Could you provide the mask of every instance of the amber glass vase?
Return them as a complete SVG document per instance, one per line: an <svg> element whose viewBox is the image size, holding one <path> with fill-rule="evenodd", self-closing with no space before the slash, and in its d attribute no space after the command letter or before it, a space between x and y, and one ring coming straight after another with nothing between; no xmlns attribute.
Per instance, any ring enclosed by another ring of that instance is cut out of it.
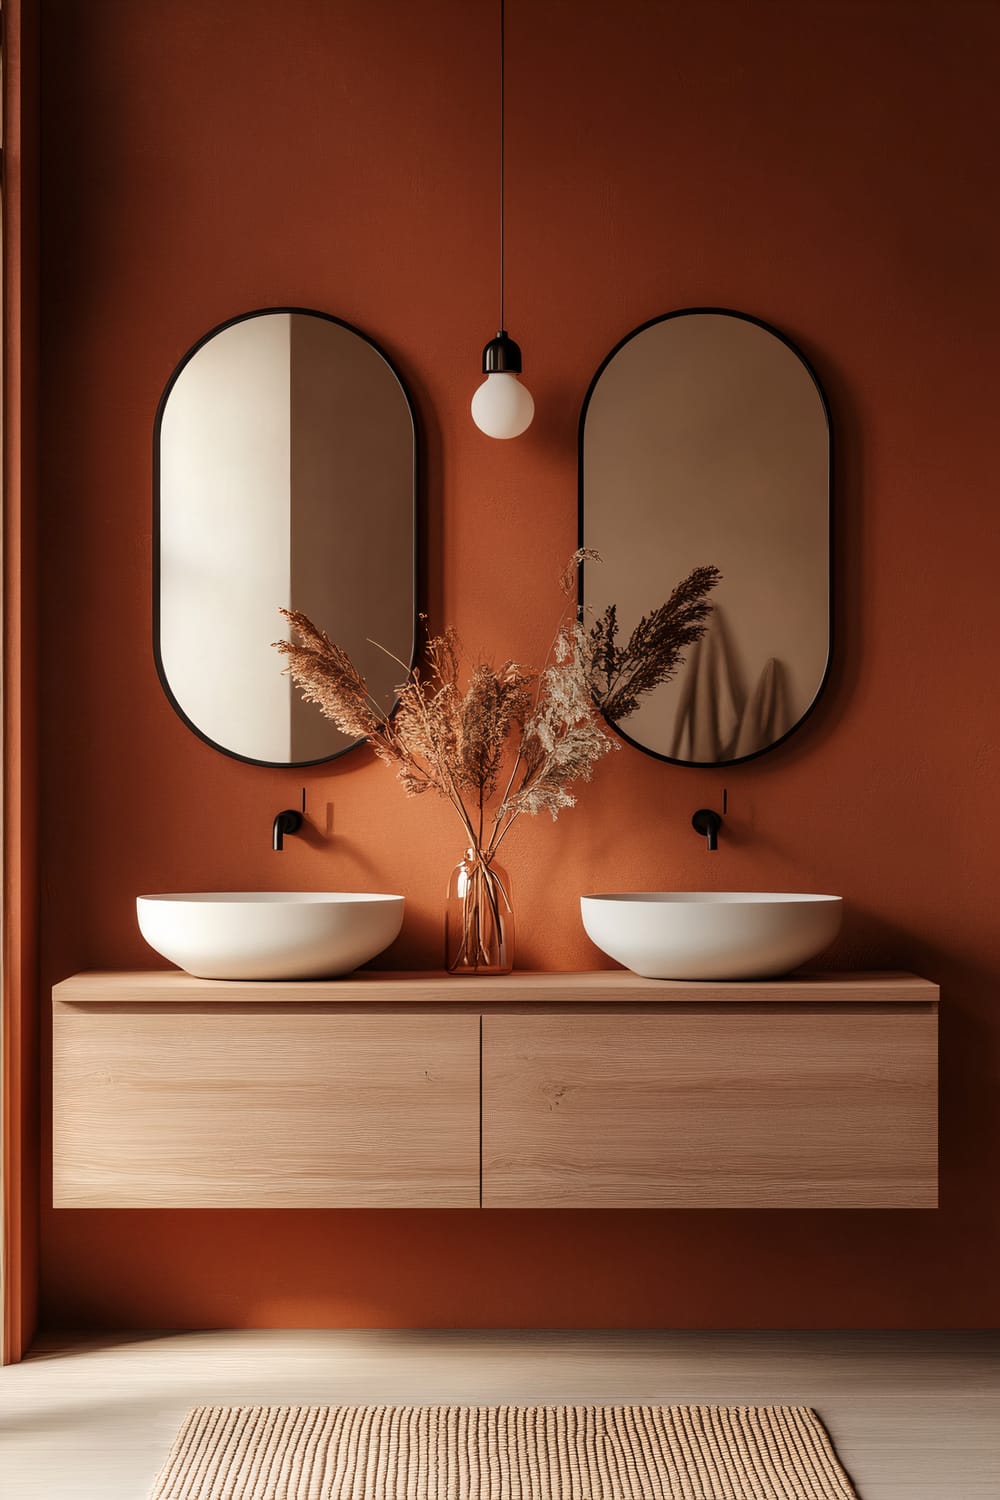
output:
<svg viewBox="0 0 1000 1500"><path fill-rule="evenodd" d="M453 870L448 884L445 920L445 965L449 973L456 975L493 975L509 973L513 969L514 922L509 879L505 871L494 863L488 862L480 852L470 848Z"/></svg>

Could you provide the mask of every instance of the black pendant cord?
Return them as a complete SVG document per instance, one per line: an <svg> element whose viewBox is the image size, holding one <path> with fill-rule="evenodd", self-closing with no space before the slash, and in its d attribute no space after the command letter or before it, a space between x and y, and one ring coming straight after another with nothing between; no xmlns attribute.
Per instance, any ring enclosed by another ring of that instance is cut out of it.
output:
<svg viewBox="0 0 1000 1500"><path fill-rule="evenodd" d="M500 259L500 314L499 329L504 330L504 288L505 184L505 0L500 0L500 235L499 239Z"/></svg>
<svg viewBox="0 0 1000 1500"><path fill-rule="evenodd" d="M482 367L484 374L520 374L522 369L521 349L507 334L504 325L505 237L505 0L499 0L500 22L500 205L499 226L500 318L497 336L489 341L483 351Z"/></svg>

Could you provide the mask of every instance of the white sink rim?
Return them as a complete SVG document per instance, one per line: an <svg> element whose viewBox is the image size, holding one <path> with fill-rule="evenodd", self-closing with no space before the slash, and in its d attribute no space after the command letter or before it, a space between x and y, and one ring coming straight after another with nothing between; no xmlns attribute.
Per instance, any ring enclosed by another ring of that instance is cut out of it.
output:
<svg viewBox="0 0 1000 1500"><path fill-rule="evenodd" d="M217 892L179 892L143 894L137 897L137 901L152 902L183 902L208 905L227 904L305 905L313 904L360 903L372 901L404 901L404 896L391 893L353 892L281 891L221 891Z"/></svg>
<svg viewBox="0 0 1000 1500"><path fill-rule="evenodd" d="M587 935L601 951L642 977L694 981L746 981L784 976L822 953L835 939L842 923L843 897L817 893L749 891L635 891L598 893L581 897L581 915Z"/></svg>
<svg viewBox="0 0 1000 1500"><path fill-rule="evenodd" d="M744 904L815 902L842 902L844 898L831 894L788 892L675 891L650 891L646 892L613 892L588 894L580 900L591 900L672 904L737 905Z"/></svg>
<svg viewBox="0 0 1000 1500"><path fill-rule="evenodd" d="M227 980L299 980L343 977L378 955L395 940L403 924L404 896L393 893L330 891L216 891L155 893L136 897L137 920L143 937L155 951L194 977Z"/></svg>

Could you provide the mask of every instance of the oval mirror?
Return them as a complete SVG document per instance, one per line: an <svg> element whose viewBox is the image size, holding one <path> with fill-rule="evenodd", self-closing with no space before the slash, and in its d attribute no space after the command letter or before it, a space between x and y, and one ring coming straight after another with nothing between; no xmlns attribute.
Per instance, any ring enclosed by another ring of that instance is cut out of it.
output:
<svg viewBox="0 0 1000 1500"><path fill-rule="evenodd" d="M675 582L700 565L717 566L723 577L712 593L709 626L671 678L642 699L639 709L614 727L635 747L674 763L701 766L729 765L762 754L792 733L809 713L827 678L831 642L830 424L827 404L816 375L800 352L778 331L750 316L721 309L691 309L665 315L633 331L604 359L585 398L580 427L580 545L597 550L603 561L583 566L580 600L599 617L613 603L623 638L664 602Z"/></svg>
<svg viewBox="0 0 1000 1500"><path fill-rule="evenodd" d="M415 644L416 435L412 406L400 378L382 352L356 329L331 316L301 309L267 309L237 317L210 332L184 356L160 399L154 442L154 650L161 683L176 710L199 736L224 753L256 764L293 767L330 759L360 743L339 731L295 690L271 644L288 632L279 607L301 609L326 630L366 675L373 697L389 710Z"/></svg>

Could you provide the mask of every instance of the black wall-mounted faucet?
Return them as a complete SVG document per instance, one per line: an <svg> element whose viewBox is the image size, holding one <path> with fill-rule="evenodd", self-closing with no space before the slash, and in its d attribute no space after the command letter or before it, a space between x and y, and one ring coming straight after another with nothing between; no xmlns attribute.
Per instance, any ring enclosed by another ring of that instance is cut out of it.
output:
<svg viewBox="0 0 1000 1500"><path fill-rule="evenodd" d="M273 850L279 852L283 850L285 835L292 835L298 833L303 825L306 806L306 790L303 786L301 798L301 810L297 810L288 808L275 815L273 823Z"/></svg>
<svg viewBox="0 0 1000 1500"><path fill-rule="evenodd" d="M283 844L284 836L295 834L301 829L303 822L303 817L301 812L291 809L286 809L275 815L273 826L273 849L279 852L283 850Z"/></svg>
<svg viewBox="0 0 1000 1500"><path fill-rule="evenodd" d="M708 851L713 852L718 850L718 837L722 824L722 817L713 810L703 808L695 812L691 819L692 826L698 834L706 838Z"/></svg>

